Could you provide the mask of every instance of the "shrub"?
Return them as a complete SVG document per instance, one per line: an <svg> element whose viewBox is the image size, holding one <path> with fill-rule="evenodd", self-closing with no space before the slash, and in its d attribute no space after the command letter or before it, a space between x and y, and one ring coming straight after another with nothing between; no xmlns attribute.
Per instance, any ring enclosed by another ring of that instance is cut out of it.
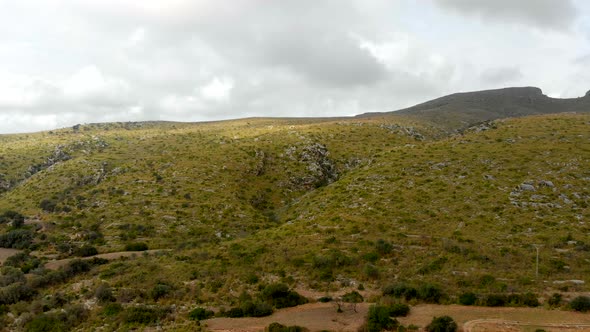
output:
<svg viewBox="0 0 590 332"><path fill-rule="evenodd" d="M490 294L485 297L483 301L483 305L491 307L494 307L505 306L507 302L507 296L502 294Z"/></svg>
<svg viewBox="0 0 590 332"><path fill-rule="evenodd" d="M35 291L31 287L26 284L21 282L16 282L18 283L13 283L5 287L0 288L0 305L7 304L12 304L16 303L20 301L25 301L31 299L35 295Z"/></svg>
<svg viewBox="0 0 590 332"><path fill-rule="evenodd" d="M17 227L21 227L24 223L25 217L21 214L15 211L7 210L9 211L6 211L0 215L0 224L8 223L12 223L13 227L17 228L16 224L17 225L21 225Z"/></svg>
<svg viewBox="0 0 590 332"><path fill-rule="evenodd" d="M23 272L20 270L11 266L5 266L0 269L0 287L4 287L14 283L20 282L22 283L26 282L26 280Z"/></svg>
<svg viewBox="0 0 590 332"><path fill-rule="evenodd" d="M418 294L417 290L413 287L407 285L403 283L399 283L391 285L385 287L383 291L383 295L387 296L391 296L395 298L402 298L406 300L410 300L416 298L417 298Z"/></svg>
<svg viewBox="0 0 590 332"><path fill-rule="evenodd" d="M0 235L0 247L6 248L25 249L30 248L32 244L32 241L34 237L34 233L27 229L16 229L4 234Z"/></svg>
<svg viewBox="0 0 590 332"><path fill-rule="evenodd" d="M558 307L561 305L562 299L562 295L559 293L554 293L548 300L548 305L551 307Z"/></svg>
<svg viewBox="0 0 590 332"><path fill-rule="evenodd" d="M391 253L393 249L393 245L389 242L382 239L380 239L375 243L376 251L381 255L386 255Z"/></svg>
<svg viewBox="0 0 590 332"><path fill-rule="evenodd" d="M124 317L124 321L127 323L134 323L144 325L152 324L157 322L163 318L167 315L168 311L161 308L157 308L144 306L138 306L134 307L131 307L125 310Z"/></svg>
<svg viewBox="0 0 590 332"><path fill-rule="evenodd" d="M476 294L472 292L468 292L461 294L459 297L459 302L460 304L469 306L470 305L474 305L478 299Z"/></svg>
<svg viewBox="0 0 590 332"><path fill-rule="evenodd" d="M575 298L570 302L570 306L573 310L577 311L584 312L590 311L590 297L586 296L579 296Z"/></svg>
<svg viewBox="0 0 590 332"><path fill-rule="evenodd" d="M232 318L237 318L244 317L244 313L241 307L234 307L232 308L231 308L226 312L226 316Z"/></svg>
<svg viewBox="0 0 590 332"><path fill-rule="evenodd" d="M364 300L361 294L356 291L351 291L353 292L346 293L342 298L343 301L349 303L360 303Z"/></svg>
<svg viewBox="0 0 590 332"><path fill-rule="evenodd" d="M74 254L77 256L82 257L87 257L97 255L98 253L97 249L95 247L87 245L83 245L83 246L75 250Z"/></svg>
<svg viewBox="0 0 590 332"><path fill-rule="evenodd" d="M106 316L113 316L117 315L124 310L121 304L117 303L109 303L104 307L103 312L103 314Z"/></svg>
<svg viewBox="0 0 590 332"><path fill-rule="evenodd" d="M418 290L418 298L426 302L431 303L440 303L440 301L443 297L444 295L442 289L438 286L431 284L423 284Z"/></svg>
<svg viewBox="0 0 590 332"><path fill-rule="evenodd" d="M5 266L10 266L15 267L21 269L25 274L32 270L40 266L40 261L37 257L29 255L29 252L20 252L7 258L4 263Z"/></svg>
<svg viewBox="0 0 590 332"><path fill-rule="evenodd" d="M430 324L426 326L426 331L431 332L453 332L457 331L458 326L452 318L448 316L442 316L440 317L434 317Z"/></svg>
<svg viewBox="0 0 590 332"><path fill-rule="evenodd" d="M260 295L262 299L270 304L277 309L296 306L307 303L307 299L296 292L290 290L288 286L284 284L280 283L272 284L265 287L262 291Z"/></svg>
<svg viewBox="0 0 590 332"><path fill-rule="evenodd" d="M198 321L200 320L204 320L210 318L214 316L214 312L210 310L200 307L198 307L189 312L189 319Z"/></svg>
<svg viewBox="0 0 590 332"><path fill-rule="evenodd" d="M399 325L398 321L392 318L390 314L390 308L385 306L377 305L372 305L369 309L366 325L366 330L369 332L380 332L383 330L391 330Z"/></svg>
<svg viewBox="0 0 590 332"><path fill-rule="evenodd" d="M64 322L60 318L55 315L42 314L34 318L26 324L26 332L57 332L66 331L67 329Z"/></svg>
<svg viewBox="0 0 590 332"><path fill-rule="evenodd" d="M410 311L410 307L408 305L400 303L396 303L389 306L389 312L390 316L397 317L403 317L407 316Z"/></svg>
<svg viewBox="0 0 590 332"><path fill-rule="evenodd" d="M152 289L150 293L150 296L156 301L161 298L166 296L172 291L172 287L170 285L163 283L157 283Z"/></svg>
<svg viewBox="0 0 590 332"><path fill-rule="evenodd" d="M42 209L47 212L53 212L55 211L57 206L57 202L54 200L48 199L44 199L40 202L39 207Z"/></svg>
<svg viewBox="0 0 590 332"><path fill-rule="evenodd" d="M321 297L318 299L318 303L319 302L325 303L330 302L333 300L332 297L328 296L323 296L325 297Z"/></svg>
<svg viewBox="0 0 590 332"><path fill-rule="evenodd" d="M148 246L146 243L140 242L133 242L135 243L130 243L126 244L125 249L125 251L144 251L148 250Z"/></svg>
<svg viewBox="0 0 590 332"><path fill-rule="evenodd" d="M265 331L272 332L303 332L308 330L304 328L299 326L285 326L281 324L274 322L269 325L265 330Z"/></svg>
<svg viewBox="0 0 590 332"><path fill-rule="evenodd" d="M272 314L273 310L271 305L265 302L259 302L245 301L241 306L242 311L244 316L251 317L262 317L267 316Z"/></svg>
<svg viewBox="0 0 590 332"><path fill-rule="evenodd" d="M115 300L111 289L109 285L105 283L101 283L97 288L95 291L95 295L98 301L103 303L110 302L111 302Z"/></svg>

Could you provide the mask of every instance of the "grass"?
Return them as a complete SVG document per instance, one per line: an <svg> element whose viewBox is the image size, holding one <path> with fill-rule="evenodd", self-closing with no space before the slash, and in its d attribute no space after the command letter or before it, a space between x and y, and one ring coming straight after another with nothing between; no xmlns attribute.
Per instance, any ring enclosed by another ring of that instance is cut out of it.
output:
<svg viewBox="0 0 590 332"><path fill-rule="evenodd" d="M507 292L563 293L588 291L586 284L552 282L576 279L588 282L590 251L588 235L590 160L589 115L565 114L498 120L490 130L445 136L431 125L397 115L348 119L253 119L197 124L163 123L116 123L30 134L0 136L0 172L12 187L0 195L0 210L16 210L29 217L27 227L37 230L35 255L45 261L55 258L69 258L74 249L86 245L96 247L99 253L119 252L136 243L145 243L149 249L172 249L153 255L139 255L102 265L65 283L41 290L39 297L58 293L75 294L72 303L92 299L96 276L108 283L124 307L139 303L156 306L196 303L217 310L237 304L242 293L255 294L264 285L279 281L289 285L322 292L361 284L375 292L399 279L417 285L428 283L444 286L445 302L453 302L465 290L480 294ZM45 164L58 145L71 157L27 176L30 165ZM188 309L170 314L165 321L188 322ZM155 299L149 293L161 283L171 287L165 296ZM540 244L539 278L535 277L535 244ZM55 211L44 211L39 204L44 200L55 202ZM101 324L101 315L91 315L86 325ZM535 192L518 189L525 182L535 186ZM8 232L9 226L0 224L0 233ZM425 137L417 139L416 130Z"/></svg>

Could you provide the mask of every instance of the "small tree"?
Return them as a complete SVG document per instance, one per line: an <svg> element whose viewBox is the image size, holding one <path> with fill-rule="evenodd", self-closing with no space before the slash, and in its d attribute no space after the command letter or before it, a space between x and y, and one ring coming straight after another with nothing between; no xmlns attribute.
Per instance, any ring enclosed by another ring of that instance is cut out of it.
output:
<svg viewBox="0 0 590 332"><path fill-rule="evenodd" d="M570 302L570 306L573 310L577 311L584 312L590 311L590 297L586 296L579 296L575 298Z"/></svg>
<svg viewBox="0 0 590 332"><path fill-rule="evenodd" d="M434 317L430 324L425 328L429 332L456 332L458 327L455 321L449 316L442 316L440 317Z"/></svg>
<svg viewBox="0 0 590 332"><path fill-rule="evenodd" d="M353 308L354 312L357 312L356 308L356 304L359 303L363 302L363 298L361 294L356 291L353 291L343 295L342 300L347 303L351 303Z"/></svg>

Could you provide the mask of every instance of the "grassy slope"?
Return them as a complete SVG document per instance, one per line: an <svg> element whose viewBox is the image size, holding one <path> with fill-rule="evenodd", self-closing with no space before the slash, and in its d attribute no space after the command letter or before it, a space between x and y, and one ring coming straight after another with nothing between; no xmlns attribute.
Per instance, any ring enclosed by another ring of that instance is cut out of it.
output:
<svg viewBox="0 0 590 332"><path fill-rule="evenodd" d="M135 293L137 302L150 302L146 292L158 282L173 284L176 293L160 303L202 302L215 306L234 303L242 290L254 291L258 286L246 283L255 275L263 282L280 280L322 290L360 282L375 290L395 279L438 282L451 294L470 288L482 292L514 290L545 290L548 285L534 279L534 250L530 245L542 243L540 280L581 279L587 281L589 256L587 216L590 197L590 115L563 114L497 121L494 129L437 140L427 139L439 135L431 129L395 115L364 119L316 120L251 119L207 124L184 124L164 123L99 125L38 134L1 136L2 174L20 184L0 196L0 210L15 209L46 223L46 240L39 240L39 256L59 253L56 244L63 241L82 246L89 231L99 230L105 240L94 243L101 253L121 250L127 241L145 241L151 248L174 249L170 253L100 266L91 272L111 284L117 292ZM73 157L26 178L27 166L44 162L58 144ZM316 165L333 161L339 177L333 184L319 179ZM329 152L328 160L315 160L309 149L316 143L324 144ZM393 243L393 253L377 254L375 244L379 238ZM39 209L40 200L53 199L62 211L51 213ZM403 128L412 127L426 136L426 141L417 140ZM515 190L521 183L529 181L538 189L534 192ZM82 275L90 296L97 282ZM47 291L73 292L71 283ZM492 275L497 281L482 284L481 276ZM539 181L553 181L554 187L540 187Z"/></svg>

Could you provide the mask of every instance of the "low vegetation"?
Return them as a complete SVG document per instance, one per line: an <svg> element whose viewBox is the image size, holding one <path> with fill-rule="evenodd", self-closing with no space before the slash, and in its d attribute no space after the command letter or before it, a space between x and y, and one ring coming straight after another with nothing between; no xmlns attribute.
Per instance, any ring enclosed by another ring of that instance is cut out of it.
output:
<svg viewBox="0 0 590 332"><path fill-rule="evenodd" d="M358 302L374 303L366 329L398 328L394 317L404 316L412 305L422 303L491 306L524 306L589 311L587 292L590 252L586 216L590 214L588 129L590 118L587 114L548 115L483 122L458 131L455 125L445 127L407 115L388 114L346 119L251 119L203 124L161 123L121 123L85 125L48 132L0 136L0 249L11 254L0 269L0 322L9 329L42 329L54 323L62 329L93 329L113 321L113 328L129 329L147 325L179 324L190 329L213 315L235 317L269 315L275 310L307 303L303 289L326 295L323 300L356 308ZM97 303L75 321L61 314L88 302ZM64 264L61 268L46 269L54 259Z"/></svg>

